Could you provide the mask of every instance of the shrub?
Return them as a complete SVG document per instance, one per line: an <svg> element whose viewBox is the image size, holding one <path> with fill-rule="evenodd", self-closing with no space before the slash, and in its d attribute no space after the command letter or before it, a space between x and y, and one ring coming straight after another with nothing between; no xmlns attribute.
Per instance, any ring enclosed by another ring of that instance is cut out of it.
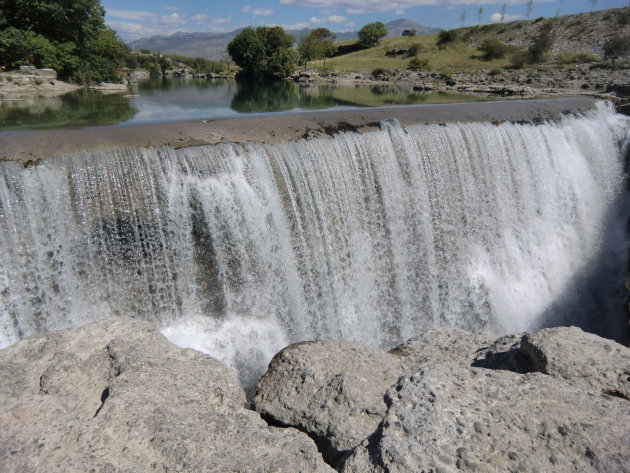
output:
<svg viewBox="0 0 630 473"><path fill-rule="evenodd" d="M493 77L496 76L500 75L504 72L500 69L496 68L491 70L488 72L488 75Z"/></svg>
<svg viewBox="0 0 630 473"><path fill-rule="evenodd" d="M371 75L376 78L380 76L384 76L386 73L386 69L382 68L377 68L372 71Z"/></svg>
<svg viewBox="0 0 630 473"><path fill-rule="evenodd" d="M429 60L425 58L419 58L415 57L409 60L407 69L419 71L422 70L431 71L432 67Z"/></svg>
<svg viewBox="0 0 630 473"><path fill-rule="evenodd" d="M603 47L603 54L604 58L610 60L613 70L615 67L615 61L620 57L627 55L630 51L630 34L625 36L614 36L607 40Z"/></svg>
<svg viewBox="0 0 630 473"><path fill-rule="evenodd" d="M562 51L557 55L555 59L557 63L564 64L574 64L596 62L600 60L598 56L590 52L586 51L572 52L566 51Z"/></svg>
<svg viewBox="0 0 630 473"><path fill-rule="evenodd" d="M421 45L417 44L412 44L407 51L406 56L407 57L413 57L418 55L422 50L423 49Z"/></svg>
<svg viewBox="0 0 630 473"><path fill-rule="evenodd" d="M448 70L444 70L440 72L440 78L444 80L448 81L452 80L452 71Z"/></svg>
<svg viewBox="0 0 630 473"><path fill-rule="evenodd" d="M441 30L438 36L437 46L442 49L459 41L459 37L456 30Z"/></svg>
<svg viewBox="0 0 630 473"><path fill-rule="evenodd" d="M539 63L543 61L547 53L553 45L553 24L550 20L539 27L539 31L528 51L529 53L531 63Z"/></svg>
<svg viewBox="0 0 630 473"><path fill-rule="evenodd" d="M526 51L517 51L511 55L511 63L514 68L519 69L523 68L527 64L530 62L530 54Z"/></svg>
<svg viewBox="0 0 630 473"><path fill-rule="evenodd" d="M503 58L514 49L512 47L502 42L495 38L485 40L479 49L483 52L483 59L488 61L490 60L499 59Z"/></svg>

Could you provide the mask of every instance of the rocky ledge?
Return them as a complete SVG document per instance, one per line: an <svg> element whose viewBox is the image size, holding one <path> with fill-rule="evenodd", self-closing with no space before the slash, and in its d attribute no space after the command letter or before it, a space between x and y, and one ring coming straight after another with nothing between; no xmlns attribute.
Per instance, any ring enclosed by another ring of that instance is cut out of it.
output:
<svg viewBox="0 0 630 473"><path fill-rule="evenodd" d="M64 82L57 79L57 73L52 69L38 69L28 66L23 66L20 70L5 72L0 72L0 102L5 101L20 100L25 97L42 96L50 97L59 96L81 88L80 86Z"/></svg>
<svg viewBox="0 0 630 473"><path fill-rule="evenodd" d="M234 372L209 356L172 346L149 323L119 316L75 330L34 336L0 351L0 472L28 472L263 472L341 472L345 473L564 472L630 472L630 348L571 327L501 337L446 328L427 332L389 352L354 343L331 341L303 342L287 347L275 356L257 387L253 410L246 408L244 391L237 385Z"/></svg>

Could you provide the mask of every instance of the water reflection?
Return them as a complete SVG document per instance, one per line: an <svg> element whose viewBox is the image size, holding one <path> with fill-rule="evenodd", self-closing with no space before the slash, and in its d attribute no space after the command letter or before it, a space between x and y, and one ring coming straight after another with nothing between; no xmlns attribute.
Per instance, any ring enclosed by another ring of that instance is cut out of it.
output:
<svg viewBox="0 0 630 473"><path fill-rule="evenodd" d="M137 114L132 102L120 94L104 94L100 92L85 89L81 89L58 97L28 97L13 101L0 101L0 129L9 130L52 128L67 128L100 125L110 125L130 120Z"/></svg>
<svg viewBox="0 0 630 473"><path fill-rule="evenodd" d="M172 79L161 78L142 81L133 86L131 94L103 94L95 91L81 90L59 97L52 98L38 97L12 102L0 102L0 130L38 128L76 127L99 125L143 123L227 117L250 113L283 112L294 110L417 104L422 103L438 103L486 100L491 98L451 93L428 93L414 92L410 86L338 84L298 84L291 82L257 83L242 83L231 80Z"/></svg>

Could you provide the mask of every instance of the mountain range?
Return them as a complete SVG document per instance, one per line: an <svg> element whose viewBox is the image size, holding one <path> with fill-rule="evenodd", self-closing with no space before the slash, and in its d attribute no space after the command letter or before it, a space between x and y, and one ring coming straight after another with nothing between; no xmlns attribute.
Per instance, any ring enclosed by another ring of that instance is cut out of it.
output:
<svg viewBox="0 0 630 473"><path fill-rule="evenodd" d="M135 51L146 49L152 52L160 52L164 54L175 54L188 57L202 57L213 60L218 60L226 54L226 45L243 29L237 29L232 31L223 33L189 32L179 32L169 35L160 35L143 38L128 43ZM432 28L408 19L396 19L385 24L389 36L400 36L404 30L416 30L416 34L429 34L439 32L440 28ZM342 32L334 32L337 41L357 39L358 31L346 31ZM300 30L288 30L285 31L298 39L312 30L307 28Z"/></svg>

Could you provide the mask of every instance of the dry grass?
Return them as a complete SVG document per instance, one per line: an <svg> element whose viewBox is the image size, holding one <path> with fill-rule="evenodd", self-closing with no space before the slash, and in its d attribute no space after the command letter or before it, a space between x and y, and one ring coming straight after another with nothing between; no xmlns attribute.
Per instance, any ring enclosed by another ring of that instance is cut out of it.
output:
<svg viewBox="0 0 630 473"><path fill-rule="evenodd" d="M408 49L413 45L418 45L418 51L417 57L428 59L434 71L450 70L455 71L475 71L480 69L499 68L508 66L510 63L508 58L490 61L481 60L481 52L460 43L441 49L436 46L437 35L420 35L413 37L398 37L386 38L378 45L372 48L355 52L326 60L326 68L342 71L354 71L364 73L369 73L378 68L403 70L407 68L410 58L403 55L392 57L386 55L387 51L393 49ZM314 61L311 67L323 69L323 61Z"/></svg>

